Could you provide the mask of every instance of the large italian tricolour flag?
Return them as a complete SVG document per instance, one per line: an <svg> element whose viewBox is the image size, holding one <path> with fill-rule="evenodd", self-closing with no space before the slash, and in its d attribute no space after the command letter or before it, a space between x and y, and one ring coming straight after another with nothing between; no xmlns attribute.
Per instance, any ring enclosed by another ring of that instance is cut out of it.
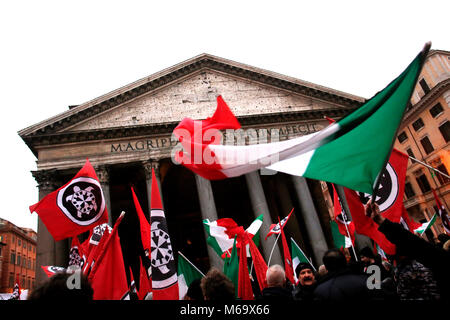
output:
<svg viewBox="0 0 450 320"><path fill-rule="evenodd" d="M411 63L403 73L380 92L346 117L318 132L286 141L239 146L220 144L220 136L217 130L230 129L239 129L240 125L220 95L217 99L218 103L216 112L212 117L202 121L189 119L183 119L174 130L174 135L180 140L183 150L175 155L175 160L207 179L211 180L239 176L266 167L270 169L294 175L335 183L359 191L372 194L376 179L389 157L398 127L402 119L404 111L409 101L429 49L428 44Z"/></svg>

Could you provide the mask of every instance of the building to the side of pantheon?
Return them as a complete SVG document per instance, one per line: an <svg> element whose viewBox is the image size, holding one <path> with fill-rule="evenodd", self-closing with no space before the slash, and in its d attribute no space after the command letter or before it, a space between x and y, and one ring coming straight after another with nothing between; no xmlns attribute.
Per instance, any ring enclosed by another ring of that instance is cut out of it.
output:
<svg viewBox="0 0 450 320"><path fill-rule="evenodd" d="M221 259L206 243L202 219L232 218L246 229L256 217L263 214L264 220L260 235L260 249L266 261L282 263L281 241L274 247L275 235L264 240L270 225L294 210L285 230L288 242L293 238L317 266L322 263L322 255L333 243L330 227L329 204L324 200L321 182L279 173L258 171L235 178L213 181L206 180L172 161L172 152L178 142L172 135L172 131L183 118L204 119L212 116L216 108L216 97L221 95L240 122L243 130L255 129L257 133L266 132L282 140L317 132L329 124L325 117L340 119L363 104L363 98L265 70L206 54L202 54L80 105L70 107L63 113L21 130L19 134L37 158L37 168L32 173L37 181L40 199L68 182L83 165L87 157L94 167L101 183L105 197L111 226L123 210L126 214L119 230L126 264L133 266L141 252L137 214L133 202L131 190L132 185L148 218L153 167L161 191L166 218L174 252L180 251L204 272L211 266L221 267ZM39 219L37 251L37 283L46 278L40 267L48 265L67 266L70 239L55 242L43 223Z"/></svg>

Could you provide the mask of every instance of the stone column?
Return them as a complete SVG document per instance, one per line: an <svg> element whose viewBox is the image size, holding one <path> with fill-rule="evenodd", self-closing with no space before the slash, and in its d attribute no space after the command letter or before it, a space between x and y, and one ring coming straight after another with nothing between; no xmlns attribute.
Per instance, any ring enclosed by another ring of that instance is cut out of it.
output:
<svg viewBox="0 0 450 320"><path fill-rule="evenodd" d="M260 229L260 236L264 239L265 235L269 232L270 225L273 223L264 193L261 181L259 175L259 171L254 171L245 175L246 181L255 218L262 214L263 214L263 223ZM274 248L269 265L277 264L284 265L278 244L275 246L276 236L272 236L265 240L261 241L263 252L263 254L267 263L273 248Z"/></svg>
<svg viewBox="0 0 450 320"><path fill-rule="evenodd" d="M143 161L142 165L145 171L146 179L147 192L148 202L148 208L150 213L151 207L151 196L152 176L152 169L154 169L155 175L160 192L162 204L164 206L160 179L159 162L154 160Z"/></svg>
<svg viewBox="0 0 450 320"><path fill-rule="evenodd" d="M36 255L36 268L35 273L36 285L38 286L48 279L40 266L56 265L56 244L52 236L40 218L38 218L37 242ZM38 184L39 192L39 201L57 188L57 183L55 182L56 170L45 170L41 171L32 171L32 174Z"/></svg>
<svg viewBox="0 0 450 320"><path fill-rule="evenodd" d="M196 174L194 174L196 182L202 218L202 220L207 219L214 221L218 219L213 193L210 181ZM224 262L223 261L212 248L211 246L207 245L207 249L211 267L216 267L222 270ZM205 241L207 237L206 231L204 231Z"/></svg>
<svg viewBox="0 0 450 320"><path fill-rule="evenodd" d="M96 166L95 169L96 172L103 191L104 196L107 210L108 214L108 223L112 228L113 224L111 202L110 191L109 172L110 174L109 167L105 166L106 165L102 165L100 166Z"/></svg>
<svg viewBox="0 0 450 320"><path fill-rule="evenodd" d="M293 183L297 194L301 210L302 217L305 224L309 240L313 250L316 266L323 264L322 259L323 255L328 249L325 237L321 227L319 218L316 210L305 178L296 176L292 176Z"/></svg>

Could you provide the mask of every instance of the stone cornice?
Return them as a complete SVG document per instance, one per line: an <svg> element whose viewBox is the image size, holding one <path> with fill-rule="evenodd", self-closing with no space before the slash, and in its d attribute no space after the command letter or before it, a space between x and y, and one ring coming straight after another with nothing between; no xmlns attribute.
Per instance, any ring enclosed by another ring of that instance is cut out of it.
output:
<svg viewBox="0 0 450 320"><path fill-rule="evenodd" d="M204 54L162 71L152 76L142 79L103 96L71 109L59 115L19 131L19 135L24 139L32 135L44 135L58 132L64 129L133 99L174 82L196 72L209 69L268 85L295 93L330 102L345 107L354 108L359 106L364 102L363 98L286 76L209 55Z"/></svg>
<svg viewBox="0 0 450 320"><path fill-rule="evenodd" d="M424 108L429 107L431 103L441 96L445 92L450 89L450 78L439 83L430 90L426 95L422 97L422 99L408 110L405 114L402 122L399 129L402 129L410 123L416 116L422 112Z"/></svg>
<svg viewBox="0 0 450 320"><path fill-rule="evenodd" d="M29 135L21 137L37 157L36 147L41 146L100 140L116 139L120 138L171 134L174 129L179 122L171 122L169 123L155 124L149 125L122 127L110 128L86 131L78 131ZM345 116L356 108L333 108L329 109L322 109L302 111L264 114L237 117L243 127L276 124L294 121L322 120L325 116L333 118L341 118Z"/></svg>

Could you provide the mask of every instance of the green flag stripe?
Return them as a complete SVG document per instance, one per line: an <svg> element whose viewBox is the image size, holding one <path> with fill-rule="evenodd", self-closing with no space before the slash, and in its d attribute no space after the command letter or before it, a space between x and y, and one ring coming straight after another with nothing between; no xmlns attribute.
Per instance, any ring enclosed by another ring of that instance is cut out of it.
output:
<svg viewBox="0 0 450 320"><path fill-rule="evenodd" d="M330 142L316 149L303 175L310 178L332 182L360 191L372 194L373 185L389 154L398 127L402 119L403 114L414 88L423 63L423 57L420 53L416 58L402 74L387 87L354 112L337 123L343 128L337 133L338 137Z"/></svg>

